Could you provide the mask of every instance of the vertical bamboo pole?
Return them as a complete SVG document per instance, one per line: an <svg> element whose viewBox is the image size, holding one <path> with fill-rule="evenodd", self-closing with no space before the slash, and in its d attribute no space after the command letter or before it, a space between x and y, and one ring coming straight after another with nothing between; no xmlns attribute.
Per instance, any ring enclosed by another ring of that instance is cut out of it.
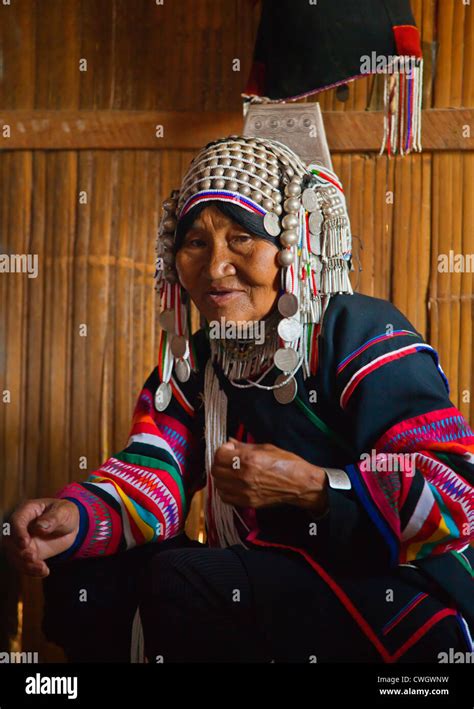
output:
<svg viewBox="0 0 474 709"><path fill-rule="evenodd" d="M461 288L461 319L459 349L460 354L459 361L459 407L464 416L472 423L474 419L474 367L473 344L474 300L474 273L468 270L462 275ZM462 228L462 253L466 255L474 253L474 203L472 199L470 187L474 184L474 156L471 152L461 158L463 165L463 179L461 196L463 221Z"/></svg>

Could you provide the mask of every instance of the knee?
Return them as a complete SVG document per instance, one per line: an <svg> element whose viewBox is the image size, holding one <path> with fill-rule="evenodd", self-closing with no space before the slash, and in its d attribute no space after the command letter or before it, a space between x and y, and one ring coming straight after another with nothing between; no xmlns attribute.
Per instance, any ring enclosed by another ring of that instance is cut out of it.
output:
<svg viewBox="0 0 474 709"><path fill-rule="evenodd" d="M180 590L185 582L185 569L186 563L182 560L180 551L176 550L165 550L155 555L150 561L140 581L140 597L145 601L153 599L156 602L157 597L162 598L176 597L180 594Z"/></svg>

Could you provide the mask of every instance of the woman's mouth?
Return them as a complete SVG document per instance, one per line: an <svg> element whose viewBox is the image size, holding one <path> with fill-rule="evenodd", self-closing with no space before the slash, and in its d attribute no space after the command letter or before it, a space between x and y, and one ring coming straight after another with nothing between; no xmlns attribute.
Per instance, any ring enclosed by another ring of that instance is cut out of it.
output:
<svg viewBox="0 0 474 709"><path fill-rule="evenodd" d="M240 290L211 290L206 292L205 296L208 301L217 304L223 304L228 302L241 295L244 292Z"/></svg>

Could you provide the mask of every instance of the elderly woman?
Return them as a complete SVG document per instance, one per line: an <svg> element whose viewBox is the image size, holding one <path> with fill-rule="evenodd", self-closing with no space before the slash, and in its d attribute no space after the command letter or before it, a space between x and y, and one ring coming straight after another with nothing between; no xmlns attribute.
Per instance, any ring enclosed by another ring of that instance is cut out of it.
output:
<svg viewBox="0 0 474 709"><path fill-rule="evenodd" d="M157 244L156 286L162 298L160 360L140 391L126 448L109 458L84 481L67 484L55 497L28 501L13 514L13 556L20 569L45 579L45 632L65 647L68 659L127 661L131 635L135 657L143 639L147 662L212 662L441 661L444 653L473 651L469 627L474 628L472 580L474 433L449 398L449 386L436 354L399 310L386 301L353 293L349 279L351 248L350 227L341 184L332 172L315 164L305 165L286 145L267 139L231 136L206 145L193 160L179 189L165 203ZM206 544L188 539L182 530L194 493L205 488ZM201 329L191 335L191 301L201 314Z"/></svg>

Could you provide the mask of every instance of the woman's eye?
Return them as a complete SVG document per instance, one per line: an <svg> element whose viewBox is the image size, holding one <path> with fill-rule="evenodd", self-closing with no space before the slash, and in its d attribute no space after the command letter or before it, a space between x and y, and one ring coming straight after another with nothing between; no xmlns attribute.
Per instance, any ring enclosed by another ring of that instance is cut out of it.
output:
<svg viewBox="0 0 474 709"><path fill-rule="evenodd" d="M200 245L204 243L205 243L204 240L197 237L193 237L195 238L190 238L186 241L186 245L189 246L193 246Z"/></svg>
<svg viewBox="0 0 474 709"><path fill-rule="evenodd" d="M244 243L253 238L248 234L239 234L235 236L234 239L240 243Z"/></svg>

